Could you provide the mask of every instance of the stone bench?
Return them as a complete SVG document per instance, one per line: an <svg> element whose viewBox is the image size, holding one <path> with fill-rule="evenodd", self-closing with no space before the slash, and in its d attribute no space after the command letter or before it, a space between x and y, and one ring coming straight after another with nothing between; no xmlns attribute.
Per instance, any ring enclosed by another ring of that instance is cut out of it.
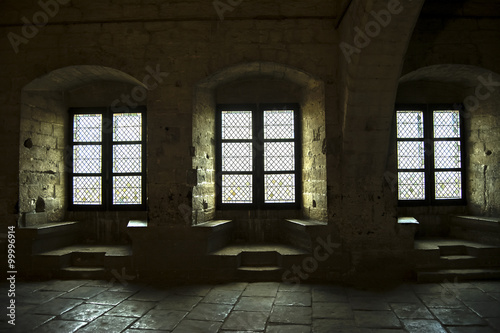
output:
<svg viewBox="0 0 500 333"><path fill-rule="evenodd" d="M451 216L449 222L450 235L453 237L484 243L493 244L500 244L500 218L493 217L471 216Z"/></svg>

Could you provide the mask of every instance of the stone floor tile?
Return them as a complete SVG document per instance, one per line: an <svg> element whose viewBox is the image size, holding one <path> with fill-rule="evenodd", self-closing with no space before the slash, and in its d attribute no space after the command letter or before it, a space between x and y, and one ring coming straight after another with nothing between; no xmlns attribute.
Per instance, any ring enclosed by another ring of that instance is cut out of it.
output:
<svg viewBox="0 0 500 333"><path fill-rule="evenodd" d="M313 319L312 328L312 332L316 333L320 333L345 332L369 333L371 329L365 328L358 328L354 320L340 319Z"/></svg>
<svg viewBox="0 0 500 333"><path fill-rule="evenodd" d="M100 316L112 308L112 306L93 304L82 304L75 307L71 310L61 315L60 318L64 320L69 320L84 321L89 322Z"/></svg>
<svg viewBox="0 0 500 333"><path fill-rule="evenodd" d="M345 303L349 302L346 291L343 287L333 286L314 286L312 289L312 301L314 302Z"/></svg>
<svg viewBox="0 0 500 333"><path fill-rule="evenodd" d="M312 311L312 307L292 306L274 306L272 310L269 322L275 323L292 324L311 324Z"/></svg>
<svg viewBox="0 0 500 333"><path fill-rule="evenodd" d="M90 323L86 326L78 330L78 333L90 333L113 332L121 332L133 323L138 318L123 317L105 316L101 316Z"/></svg>
<svg viewBox="0 0 500 333"><path fill-rule="evenodd" d="M306 292L310 293L311 291L311 287L310 285L298 284L286 283L284 282L279 285L278 291L283 291L302 292Z"/></svg>
<svg viewBox="0 0 500 333"><path fill-rule="evenodd" d="M47 284L41 289L43 290L60 291L68 292L74 289L83 285L88 281L85 280L50 280L52 281L47 281Z"/></svg>
<svg viewBox="0 0 500 333"><path fill-rule="evenodd" d="M453 294L441 293L443 294L423 294L419 296L424 305L430 308L463 308L463 303Z"/></svg>
<svg viewBox="0 0 500 333"><path fill-rule="evenodd" d="M86 301L86 303L100 304L107 305L116 305L118 304L132 295L133 295L133 292L127 292L109 291L105 291L93 297Z"/></svg>
<svg viewBox="0 0 500 333"><path fill-rule="evenodd" d="M307 292L300 292L282 291L278 291L275 302L275 305L296 306L311 306L311 294Z"/></svg>
<svg viewBox="0 0 500 333"><path fill-rule="evenodd" d="M164 333L169 331L150 330L143 330L134 328L130 328L122 332L125 333Z"/></svg>
<svg viewBox="0 0 500 333"><path fill-rule="evenodd" d="M202 302L206 303L225 304L235 304L240 296L241 295L241 291L233 290L229 290L213 289L203 298Z"/></svg>
<svg viewBox="0 0 500 333"><path fill-rule="evenodd" d="M273 306L274 298L272 297L241 297L235 306L233 310L251 311L270 312Z"/></svg>
<svg viewBox="0 0 500 333"><path fill-rule="evenodd" d="M16 294L19 295L28 294L34 292L38 290L43 290L49 283L50 285L50 281L32 281L28 282L20 281L16 281Z"/></svg>
<svg viewBox="0 0 500 333"><path fill-rule="evenodd" d="M200 303L188 314L187 318L195 320L222 321L226 318L233 307L232 305L222 304Z"/></svg>
<svg viewBox="0 0 500 333"><path fill-rule="evenodd" d="M29 312L40 314L59 315L70 310L84 301L82 300L74 299L55 298L48 302L38 306Z"/></svg>
<svg viewBox="0 0 500 333"><path fill-rule="evenodd" d="M439 294L442 292L444 288L441 284L437 283L429 283L425 284L415 284L411 286L412 290L417 294Z"/></svg>
<svg viewBox="0 0 500 333"><path fill-rule="evenodd" d="M55 317L53 315L37 314L27 313L20 316L16 317L15 324L15 332L28 332L49 321Z"/></svg>
<svg viewBox="0 0 500 333"><path fill-rule="evenodd" d="M136 293L141 290L147 288L145 285L139 284L134 284L128 283L124 284L120 283L116 283L109 287L107 291L130 292L135 293Z"/></svg>
<svg viewBox="0 0 500 333"><path fill-rule="evenodd" d="M206 285L188 285L186 286L179 286L172 288L169 289L171 293L179 295L195 296L199 296L203 297L207 295L213 287Z"/></svg>
<svg viewBox="0 0 500 333"><path fill-rule="evenodd" d="M464 290L459 290L458 293L458 298L463 301L467 301L486 302L491 301L494 299L491 297L486 293L481 290L477 289L466 289Z"/></svg>
<svg viewBox="0 0 500 333"><path fill-rule="evenodd" d="M438 319L443 325L449 325L453 326L464 325L485 325L486 322L469 309L465 308L430 308L430 310Z"/></svg>
<svg viewBox="0 0 500 333"><path fill-rule="evenodd" d="M452 326L448 327L447 328L450 333L493 333L498 332L490 327L480 326L472 326L454 327L450 327Z"/></svg>
<svg viewBox="0 0 500 333"><path fill-rule="evenodd" d="M500 301L500 292L488 292L487 294L491 297L498 301Z"/></svg>
<svg viewBox="0 0 500 333"><path fill-rule="evenodd" d="M21 315L25 313L33 313L32 310L40 306L41 305L33 304L21 303L17 303L16 306L16 315ZM6 305L8 304L6 303L5 303ZM46 304L48 303L43 303ZM4 293L3 295L5 295Z"/></svg>
<svg viewBox="0 0 500 333"><path fill-rule="evenodd" d="M54 332L60 333L64 332L67 333L74 332L83 326L87 324L87 322L76 321L58 320L54 319L40 326L34 330L34 333L56 333Z"/></svg>
<svg viewBox="0 0 500 333"><path fill-rule="evenodd" d="M131 296L128 300L145 301L160 301L166 298L167 296L172 294L172 293L166 290L159 290L152 287L148 287L143 289Z"/></svg>
<svg viewBox="0 0 500 333"><path fill-rule="evenodd" d="M484 302L466 301L464 302L466 306L467 306L473 311L481 317L485 318L488 317L499 317L500 319L500 302L495 300L493 301Z"/></svg>
<svg viewBox="0 0 500 333"><path fill-rule="evenodd" d="M441 285L445 288L454 290L463 289L461 290L470 289L474 289L478 288L472 283L468 282L459 282L455 279L454 281L449 280L451 281L446 280L441 283Z"/></svg>
<svg viewBox="0 0 500 333"><path fill-rule="evenodd" d="M106 290L106 288L100 287L88 286L84 285L76 288L65 294L60 297L63 298L67 298L84 299L86 300L91 298Z"/></svg>
<svg viewBox="0 0 500 333"><path fill-rule="evenodd" d="M132 317L139 318L158 304L156 302L134 301L130 301L126 300L116 306L106 313L106 315L121 316L128 317Z"/></svg>
<svg viewBox="0 0 500 333"><path fill-rule="evenodd" d="M85 286L98 287L102 287L107 288L111 287L115 284L118 284L118 282L116 283L113 282L113 280L87 280L85 284Z"/></svg>
<svg viewBox="0 0 500 333"><path fill-rule="evenodd" d="M31 304L37 304L37 305L45 303L51 300L64 294L66 293L59 291L51 291L39 290L28 294L22 294L20 295L16 293L16 302Z"/></svg>
<svg viewBox="0 0 500 333"><path fill-rule="evenodd" d="M242 295L243 296L254 296L271 297L275 297L279 286L279 283L275 282L258 282L256 283L250 283L244 291Z"/></svg>
<svg viewBox="0 0 500 333"><path fill-rule="evenodd" d="M248 283L246 282L230 282L232 283L228 283L216 285L215 284L214 288L225 290L231 290L244 291L248 285Z"/></svg>
<svg viewBox="0 0 500 333"><path fill-rule="evenodd" d="M355 310L379 310L377 311L391 310L389 304L382 299L378 298L368 297L352 297L349 299L352 309Z"/></svg>
<svg viewBox="0 0 500 333"><path fill-rule="evenodd" d="M434 317L424 305L420 303L391 303L390 305L392 309L398 318L403 319L434 319Z"/></svg>
<svg viewBox="0 0 500 333"><path fill-rule="evenodd" d="M183 311L167 310L150 310L148 313L139 319L133 324L131 328L137 329L158 330L173 330L182 319L186 316L187 312Z"/></svg>
<svg viewBox="0 0 500 333"><path fill-rule="evenodd" d="M220 327L222 324L221 322L207 321L203 321L187 319L183 319L171 333L197 333L195 332L204 333L214 333L218 332Z"/></svg>
<svg viewBox="0 0 500 333"><path fill-rule="evenodd" d="M392 311L359 311L357 310L352 312L354 312L354 316L357 326L361 327L372 328L400 328L401 324L399 320L396 316Z"/></svg>
<svg viewBox="0 0 500 333"><path fill-rule="evenodd" d="M432 320L419 319L415 320L402 320L404 326L406 330L410 333L445 333L447 332L443 327L437 320Z"/></svg>
<svg viewBox="0 0 500 333"><path fill-rule="evenodd" d="M344 319L353 319L354 315L351 307L349 303L333 303L319 302L315 302L312 306L312 312L313 318L321 318Z"/></svg>
<svg viewBox="0 0 500 333"><path fill-rule="evenodd" d="M370 329L370 333L407 333L407 331L403 329Z"/></svg>
<svg viewBox="0 0 500 333"><path fill-rule="evenodd" d="M490 326L491 327L499 332L500 332L500 318L487 318L486 320L487 322Z"/></svg>
<svg viewBox="0 0 500 333"><path fill-rule="evenodd" d="M257 312L237 311L233 311L225 321L221 329L227 330L248 331L264 331L268 317L268 312Z"/></svg>
<svg viewBox="0 0 500 333"><path fill-rule="evenodd" d="M473 282L472 284L481 290L485 292L499 292L500 290L500 281L475 281L477 282Z"/></svg>
<svg viewBox="0 0 500 333"><path fill-rule="evenodd" d="M283 325L271 324L269 325L268 325L265 332L268 333L310 333L312 328L308 325Z"/></svg>
<svg viewBox="0 0 500 333"><path fill-rule="evenodd" d="M157 304L156 309L165 309L178 310L189 311L197 304L202 300L202 297L197 296L179 295L169 295L163 300Z"/></svg>
<svg viewBox="0 0 500 333"><path fill-rule="evenodd" d="M420 300L412 289L408 286L407 288L397 288L393 290L383 293L382 298L383 299L389 303L420 303Z"/></svg>

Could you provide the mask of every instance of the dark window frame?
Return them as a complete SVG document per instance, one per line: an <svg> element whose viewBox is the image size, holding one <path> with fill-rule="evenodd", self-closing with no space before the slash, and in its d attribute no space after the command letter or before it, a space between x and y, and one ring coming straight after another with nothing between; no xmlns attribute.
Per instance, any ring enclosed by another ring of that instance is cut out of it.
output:
<svg viewBox="0 0 500 333"><path fill-rule="evenodd" d="M216 150L216 206L218 210L261 209L299 209L301 205L302 186L301 173L302 140L301 139L301 113L299 104L295 103L247 103L243 104L217 104L216 113ZM295 176L295 202L291 203L266 203L264 196L264 174L274 174L285 173L284 171L264 171L264 142L279 142L280 139L263 139L263 119L264 111L271 110L294 110L294 140L284 139L281 141L291 141L295 142L294 148L295 160L295 171L286 173L293 173ZM222 115L222 111L252 111L252 144L253 170L250 172L222 172L222 133L221 129ZM253 192L252 203L222 203L222 174L253 174Z"/></svg>
<svg viewBox="0 0 500 333"><path fill-rule="evenodd" d="M67 187L68 210L75 211L145 211L147 208L147 163L147 114L145 106L138 106L134 108L129 108L126 112L120 111L114 111L110 108L102 107L87 107L69 108L69 115L68 136L69 148L65 159L69 164L68 168ZM81 174L73 172L73 146L83 144L102 145L101 173L93 174ZM73 204L73 177L78 176L97 176L101 177L102 191L102 199L100 205ZM142 191L141 204L113 204L113 176L118 176L140 175ZM113 146L125 144L141 144L141 172L131 173L113 173ZM122 113L141 113L142 129L141 141L121 141L113 142L113 114L119 114ZM74 142L74 127L73 119L76 114L102 114L102 133L101 142Z"/></svg>
<svg viewBox="0 0 500 333"><path fill-rule="evenodd" d="M425 200L399 200L399 195L398 193L398 206L404 207L409 206L458 206L467 204L466 190L465 135L465 130L463 112L464 108L462 104L457 103L453 104L438 103L434 104L396 104L394 115L394 128L396 140L396 150L398 141L424 141L424 169L423 169L425 181ZM397 111L422 111L423 117L424 135L424 139L397 139ZM435 199L435 178L434 173L440 171L461 171L461 189L462 195L460 199ZM433 112L442 110L459 110L460 132L460 138L434 138L434 121ZM434 159L434 141L460 141L461 168L435 168ZM409 170L418 170L416 169L401 169L397 168L397 160L396 162L397 173ZM398 183L397 192L399 193L399 185ZM396 152L396 158L398 158L397 150Z"/></svg>

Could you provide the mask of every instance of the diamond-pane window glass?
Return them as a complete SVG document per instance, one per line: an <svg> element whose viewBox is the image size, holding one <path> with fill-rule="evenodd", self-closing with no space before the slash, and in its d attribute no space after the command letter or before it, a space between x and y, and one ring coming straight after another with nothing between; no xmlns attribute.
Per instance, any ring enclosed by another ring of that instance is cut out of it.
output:
<svg viewBox="0 0 500 333"><path fill-rule="evenodd" d="M82 174L83 173L100 173L101 169L102 153L101 155L102 145L74 145L73 148L73 172Z"/></svg>
<svg viewBox="0 0 500 333"><path fill-rule="evenodd" d="M235 143L229 142L231 143L222 143L222 171L252 171L252 146L251 142L239 142Z"/></svg>
<svg viewBox="0 0 500 333"><path fill-rule="evenodd" d="M423 138L424 136L423 111L397 111L397 138Z"/></svg>
<svg viewBox="0 0 500 333"><path fill-rule="evenodd" d="M73 177L73 203L76 204L94 205L98 205L102 204L102 181L101 177Z"/></svg>
<svg viewBox="0 0 500 333"><path fill-rule="evenodd" d="M424 172L398 172L398 194L399 200L425 200L425 176Z"/></svg>
<svg viewBox="0 0 500 333"><path fill-rule="evenodd" d="M264 171L293 171L295 168L295 142L264 142Z"/></svg>
<svg viewBox="0 0 500 333"><path fill-rule="evenodd" d="M295 174L266 174L264 179L265 185L265 203L291 203L295 202Z"/></svg>
<svg viewBox="0 0 500 333"><path fill-rule="evenodd" d="M98 142L102 141L102 114L75 114L73 118L73 142Z"/></svg>
<svg viewBox="0 0 500 333"><path fill-rule="evenodd" d="M433 111L434 136L436 138L460 138L460 119L458 110L454 110L452 111Z"/></svg>
<svg viewBox="0 0 500 333"><path fill-rule="evenodd" d="M448 171L444 172L435 172L435 191L436 199L458 199L462 198L462 193L461 172L455 171Z"/></svg>
<svg viewBox="0 0 500 333"><path fill-rule="evenodd" d="M461 160L460 141L435 141L434 144L434 156L435 168L441 169L460 168L461 166Z"/></svg>
<svg viewBox="0 0 500 333"><path fill-rule="evenodd" d="M424 169L424 141L397 141L398 159L398 169Z"/></svg>
<svg viewBox="0 0 500 333"><path fill-rule="evenodd" d="M244 140L252 139L252 111L221 111L221 123L222 139L225 140L237 139Z"/></svg>
<svg viewBox="0 0 500 333"><path fill-rule="evenodd" d="M119 205L130 204L142 204L142 176L113 176L113 204Z"/></svg>
<svg viewBox="0 0 500 333"><path fill-rule="evenodd" d="M142 144L135 144L127 145L122 144L118 145L113 145L113 173L137 173L142 171Z"/></svg>
<svg viewBox="0 0 500 333"><path fill-rule="evenodd" d="M252 203L252 175L242 174L238 175L226 174L222 176L222 203Z"/></svg>
<svg viewBox="0 0 500 333"><path fill-rule="evenodd" d="M264 139L293 139L295 134L294 131L294 110L269 110L264 112Z"/></svg>
<svg viewBox="0 0 500 333"><path fill-rule="evenodd" d="M142 113L114 113L113 116L113 141L142 141Z"/></svg>

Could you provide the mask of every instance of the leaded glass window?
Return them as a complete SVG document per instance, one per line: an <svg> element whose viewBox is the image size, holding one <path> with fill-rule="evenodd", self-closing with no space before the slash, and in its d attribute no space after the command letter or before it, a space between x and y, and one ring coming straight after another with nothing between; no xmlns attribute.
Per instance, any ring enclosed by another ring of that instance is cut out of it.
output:
<svg viewBox="0 0 500 333"><path fill-rule="evenodd" d="M72 119L71 162L69 185L71 189L70 208L75 209L143 209L145 205L145 112L144 108L131 109L126 113L116 113L104 108L75 108L70 110Z"/></svg>
<svg viewBox="0 0 500 333"><path fill-rule="evenodd" d="M260 207L276 207L280 205L297 205L299 197L299 173L297 169L299 165L298 124L298 105L293 105L219 105L217 121L217 143L218 201L219 207L229 207L238 204Z"/></svg>
<svg viewBox="0 0 500 333"><path fill-rule="evenodd" d="M457 106L418 105L408 106L401 105L396 107L397 156L398 178L398 198L400 203L436 204L441 203L464 203L464 175L462 154L463 150L462 129L460 110Z"/></svg>

